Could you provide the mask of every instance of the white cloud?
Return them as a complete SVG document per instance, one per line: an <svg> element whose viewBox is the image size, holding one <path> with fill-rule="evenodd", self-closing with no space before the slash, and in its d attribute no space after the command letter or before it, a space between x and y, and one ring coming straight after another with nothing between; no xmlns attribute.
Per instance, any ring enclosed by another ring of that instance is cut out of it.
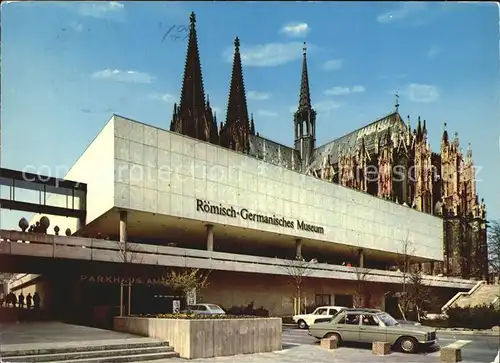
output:
<svg viewBox="0 0 500 363"><path fill-rule="evenodd" d="M437 87L433 85L429 85L412 83L408 85L403 89L401 93L407 97L410 101L420 103L429 103L438 100L440 96L439 91Z"/></svg>
<svg viewBox="0 0 500 363"><path fill-rule="evenodd" d="M284 26L281 30L281 33L288 35L286 36L295 37L305 37L311 30L307 23L300 23L297 22L293 23L289 23Z"/></svg>
<svg viewBox="0 0 500 363"><path fill-rule="evenodd" d="M381 14L376 18L379 23L388 23L402 20L410 16L416 15L426 9L426 3L410 2L403 2L392 10L388 12Z"/></svg>
<svg viewBox="0 0 500 363"><path fill-rule="evenodd" d="M156 100L164 102L170 104L174 104L172 103L176 102L176 97L169 93L166 93L162 94L152 94L151 97L152 98Z"/></svg>
<svg viewBox="0 0 500 363"><path fill-rule="evenodd" d="M318 113L319 114L327 114L341 106L341 104L333 100L325 100L314 104L313 107Z"/></svg>
<svg viewBox="0 0 500 363"><path fill-rule="evenodd" d="M82 23L77 23L75 22L70 24L70 28L76 32L80 33L81 32L84 30L84 27Z"/></svg>
<svg viewBox="0 0 500 363"><path fill-rule="evenodd" d="M257 115L264 117L277 117L278 115L277 113L272 111L266 110L258 110L257 113Z"/></svg>
<svg viewBox="0 0 500 363"><path fill-rule="evenodd" d="M365 87L360 85L359 85L350 88L348 87L335 87L325 90L324 93L325 95L334 96L345 95L355 93L360 93L365 92Z"/></svg>
<svg viewBox="0 0 500 363"><path fill-rule="evenodd" d="M268 93L253 91L248 91L247 93L247 97L248 99L257 100L265 100L269 99L271 95Z"/></svg>
<svg viewBox="0 0 500 363"><path fill-rule="evenodd" d="M114 18L117 16L122 16L124 11L124 4L118 2L112 1L110 2L103 2L95 3L97 2L79 3L77 9L78 13L82 16L98 18L107 18L111 17Z"/></svg>
<svg viewBox="0 0 500 363"><path fill-rule="evenodd" d="M323 100L312 105L313 109L317 112L323 114L323 115L328 114L332 111L340 107L341 107L341 103L339 103L333 100ZM294 105L296 106L289 106L289 109L288 109L290 113L294 113L298 110L298 105Z"/></svg>
<svg viewBox="0 0 500 363"><path fill-rule="evenodd" d="M323 64L322 69L328 71L341 69L344 61L337 59L332 59L327 61Z"/></svg>
<svg viewBox="0 0 500 363"><path fill-rule="evenodd" d="M154 81L154 77L147 73L130 70L107 69L92 73L92 78L97 79L103 79L129 83L151 83Z"/></svg>
<svg viewBox="0 0 500 363"><path fill-rule="evenodd" d="M248 45L242 44L240 50L242 62L244 66L264 67L271 67L285 64L287 63L301 58L302 54L303 42L289 42L287 43L271 43L256 45ZM228 63L232 63L234 47L232 46L224 51L223 55ZM315 45L308 44L308 51L311 52L315 49Z"/></svg>
<svg viewBox="0 0 500 363"><path fill-rule="evenodd" d="M432 59L439 55L441 53L441 49L437 46L433 46L427 51L426 55L428 59Z"/></svg>

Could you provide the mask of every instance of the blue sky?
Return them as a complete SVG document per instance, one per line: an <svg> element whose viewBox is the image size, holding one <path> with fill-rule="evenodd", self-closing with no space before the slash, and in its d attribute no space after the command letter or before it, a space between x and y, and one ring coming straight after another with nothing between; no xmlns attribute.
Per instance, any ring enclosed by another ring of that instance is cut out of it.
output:
<svg viewBox="0 0 500 363"><path fill-rule="evenodd" d="M311 1L307 2L232 3L192 2L11 3L2 5L2 88L1 99L3 166L20 170L30 164L42 172L57 175L73 164L113 113L165 128L169 128L173 102L179 98L186 48L183 27L188 25L190 11L195 11L205 87L221 121L224 117L229 87L233 41L236 35L240 37L249 110L254 113L257 131L269 138L291 146L293 134L291 109L297 104L300 81L302 42L307 40L310 83L313 103L318 113L317 144L324 143L387 114L394 109L395 91L399 91L401 116L411 115L414 123L418 115L427 120L433 151L439 151L443 123L447 121L449 133L458 132L464 151L471 141L476 165L481 167L478 173L478 190L486 200L490 219L500 217L499 192L495 185L498 177L500 94L498 24L500 12L495 4L437 3L324 3ZM15 228L21 214L2 211L2 228ZM172 27L173 31L164 38L165 33Z"/></svg>

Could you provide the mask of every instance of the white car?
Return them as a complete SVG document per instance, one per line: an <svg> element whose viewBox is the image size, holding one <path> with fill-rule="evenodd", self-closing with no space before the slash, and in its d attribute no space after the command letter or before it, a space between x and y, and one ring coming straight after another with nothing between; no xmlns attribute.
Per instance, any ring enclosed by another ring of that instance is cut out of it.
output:
<svg viewBox="0 0 500 363"><path fill-rule="evenodd" d="M345 307L337 306L323 306L315 309L312 313L308 314L302 314L293 316L293 321L297 324L300 329L305 329L315 323L317 319L326 319L331 318L340 311L348 308Z"/></svg>
<svg viewBox="0 0 500 363"><path fill-rule="evenodd" d="M187 306L185 310L182 311L182 313L192 314L207 315L224 315L226 314L224 310L220 307L217 305L213 304L209 304L201 303L203 304L189 305Z"/></svg>

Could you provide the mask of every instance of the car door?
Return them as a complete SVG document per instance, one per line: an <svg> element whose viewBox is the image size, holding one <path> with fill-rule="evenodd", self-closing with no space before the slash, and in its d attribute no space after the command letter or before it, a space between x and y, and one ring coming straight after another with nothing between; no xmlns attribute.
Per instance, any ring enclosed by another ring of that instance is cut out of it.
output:
<svg viewBox="0 0 500 363"><path fill-rule="evenodd" d="M327 316L328 310L327 308L317 308L312 314L308 315L305 316L305 319L304 319L309 326L315 323L315 320L319 318L324 318Z"/></svg>
<svg viewBox="0 0 500 363"><path fill-rule="evenodd" d="M360 333L359 338L359 342L364 343L372 343L376 341L385 342L386 340L386 327L381 324L378 318L374 315L363 315L360 321L360 325L359 329Z"/></svg>
<svg viewBox="0 0 500 363"><path fill-rule="evenodd" d="M206 315L211 313L209 311L205 305L197 305L197 313L201 315Z"/></svg>
<svg viewBox="0 0 500 363"><path fill-rule="evenodd" d="M353 314L347 313L344 318L340 319L337 323L332 325L332 331L336 331L341 334L342 340L352 342L358 342L359 340L360 315L355 313Z"/></svg>

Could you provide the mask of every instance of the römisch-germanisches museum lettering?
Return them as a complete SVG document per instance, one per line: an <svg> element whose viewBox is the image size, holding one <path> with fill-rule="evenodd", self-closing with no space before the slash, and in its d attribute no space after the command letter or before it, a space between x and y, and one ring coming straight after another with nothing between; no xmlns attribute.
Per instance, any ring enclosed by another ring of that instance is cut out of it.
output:
<svg viewBox="0 0 500 363"><path fill-rule="evenodd" d="M293 229L322 234L324 234L324 228L319 226L308 224L303 221L299 220L294 221L283 217L278 217L274 215L266 215L254 213L245 208L237 209L232 206L225 206L221 204L215 205L205 200L197 199L196 202L196 210L199 212L213 214L230 217L231 218L239 218L257 223L261 223Z"/></svg>

